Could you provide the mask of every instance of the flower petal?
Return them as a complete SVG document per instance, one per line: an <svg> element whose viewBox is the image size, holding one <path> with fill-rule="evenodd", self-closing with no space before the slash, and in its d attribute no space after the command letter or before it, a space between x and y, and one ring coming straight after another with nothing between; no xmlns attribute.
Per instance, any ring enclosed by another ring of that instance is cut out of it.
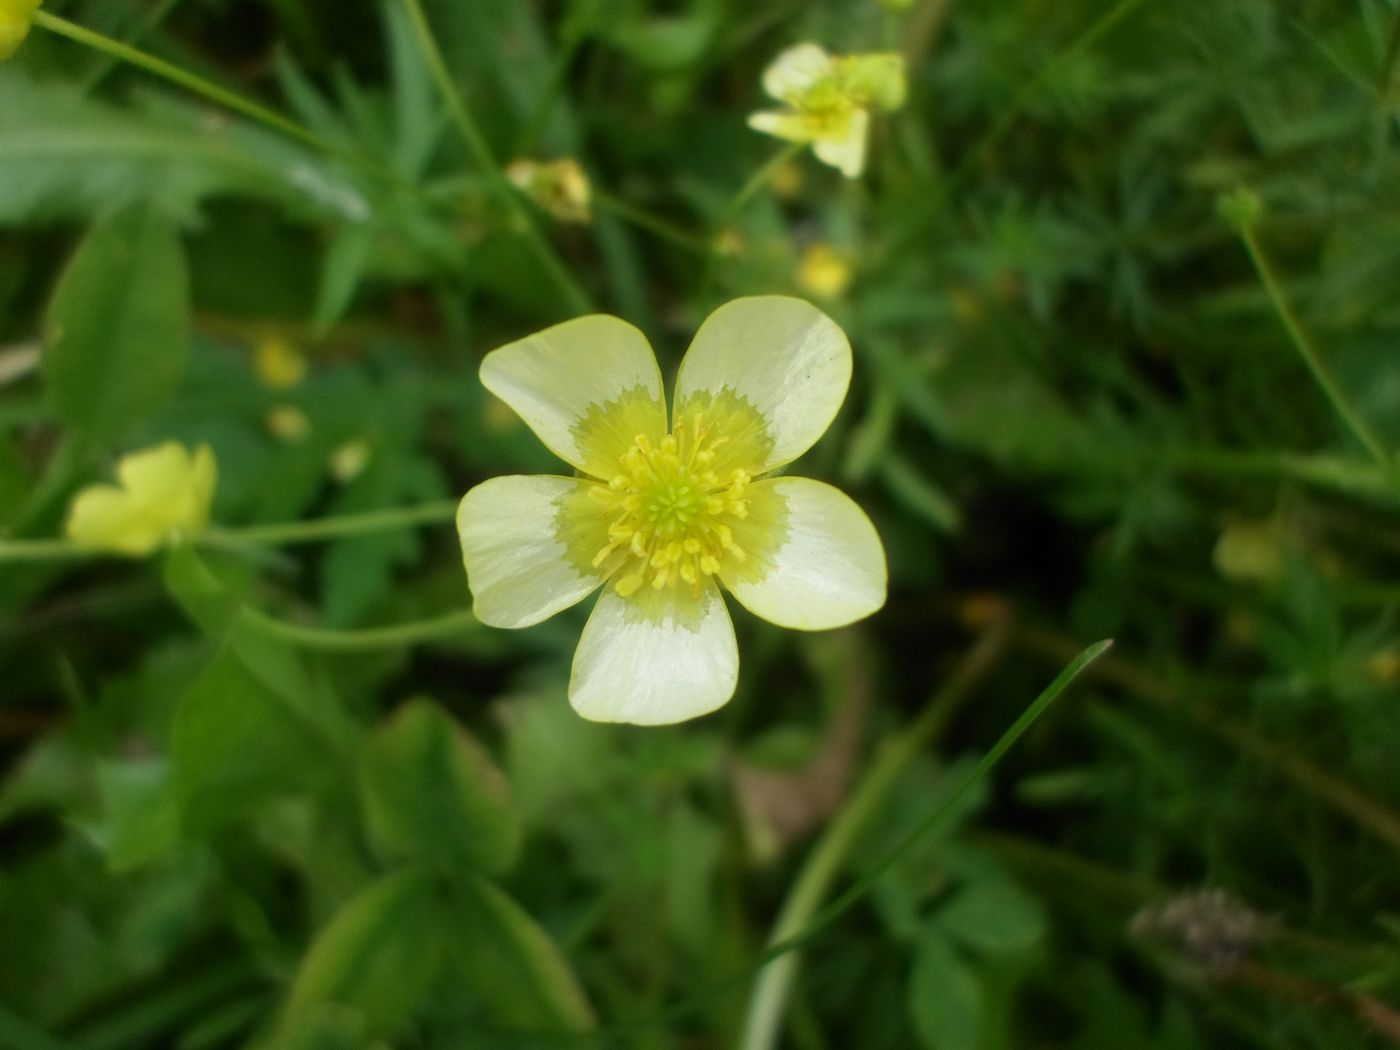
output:
<svg viewBox="0 0 1400 1050"><path fill-rule="evenodd" d="M863 109L855 109L849 115L838 133L830 134L813 142L813 153L823 162L838 169L848 178L858 178L864 170L869 120L868 113Z"/></svg>
<svg viewBox="0 0 1400 1050"><path fill-rule="evenodd" d="M819 125L808 116L795 112L771 110L763 110L751 114L747 119L748 126L754 130L789 141L800 143L810 143L821 134Z"/></svg>
<svg viewBox="0 0 1400 1050"><path fill-rule="evenodd" d="M763 90L772 97L795 105L805 92L824 76L830 75L833 69L833 61L830 55L818 45L808 42L784 50L771 62L762 74Z"/></svg>
<svg viewBox="0 0 1400 1050"><path fill-rule="evenodd" d="M467 492L458 508L457 523L469 585L474 598L474 612L482 622L495 627L516 628L533 625L578 602L605 581L609 568L593 569L586 558L578 557L573 540L583 548L594 542L600 548L606 540L605 524L597 537L581 537L572 517L564 528L560 520L573 500L586 499L588 482L579 479L550 476L506 476L487 480Z"/></svg>
<svg viewBox="0 0 1400 1050"><path fill-rule="evenodd" d="M749 490L750 510L747 518L734 524L733 537L746 556L740 563L724 562L720 578L740 602L753 613L780 626L804 630L823 630L845 625L870 615L884 604L887 586L886 560L882 544L869 518L853 500L832 486L806 478L784 477L756 481Z"/></svg>
<svg viewBox="0 0 1400 1050"><path fill-rule="evenodd" d="M676 394L676 419L718 401L741 398L767 430L760 443L764 451L760 462L740 464L754 474L767 472L795 459L811 447L827 429L845 397L853 368L850 346L841 328L821 311L803 300L776 295L739 298L719 307L702 323L679 369ZM725 432L738 448L755 445L743 435Z"/></svg>
<svg viewBox="0 0 1400 1050"><path fill-rule="evenodd" d="M718 588L707 580L698 599L687 589L668 588L660 592L647 587L626 599L610 588L602 594L585 627L574 659L569 691L570 701L578 713L589 720L654 725L675 723L711 712L730 700L737 682L738 654L732 623Z"/></svg>
<svg viewBox="0 0 1400 1050"><path fill-rule="evenodd" d="M611 478L616 472L618 459L639 433L656 442L667 432L660 368L648 342L639 330L614 316L590 315L559 324L493 351L484 358L479 372L484 386L514 409L550 450L584 472L599 478Z"/></svg>

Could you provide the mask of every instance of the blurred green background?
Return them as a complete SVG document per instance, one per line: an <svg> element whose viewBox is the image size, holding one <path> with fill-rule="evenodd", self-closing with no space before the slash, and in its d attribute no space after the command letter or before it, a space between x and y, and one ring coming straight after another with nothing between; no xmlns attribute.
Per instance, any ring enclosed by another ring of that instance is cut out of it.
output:
<svg viewBox="0 0 1400 1050"><path fill-rule="evenodd" d="M1216 1047L1354 1048L1400 1044L1400 487L1393 453L1400 441L1400 14L1392 0L890 0L532 0L422 0L342 0L50 0L42 23L0 71L0 993L0 1047L24 1050L561 1046L1152 1050ZM480 388L475 369L490 348L590 309L616 313L648 332L669 376L700 320L725 299L763 292L811 298L850 333L857 374L843 414L798 472L839 484L869 510L889 550L891 600L872 620L828 636L785 633L734 608L743 664L734 702L696 723L650 730L583 723L564 698L570 658L588 605L520 633L473 626L450 505L485 476L559 469L530 433ZM231 529L426 506L424 521L301 544L184 548L142 560L21 557L60 534L71 494L109 476L119 455L170 439L211 445L220 465L214 520ZM902 51L909 65L908 105L874 124L866 173L852 180L745 127L771 58L804 39L838 52ZM502 181L506 162L575 157L594 187L590 221L565 223ZM968 792L950 797L1028 705L1087 643L1117 641ZM759 977L763 950L783 909L804 934L800 969ZM111 54L114 38L197 78L182 86ZM212 86L267 108L259 117L210 100ZM457 102L434 79L432 39Z"/></svg>

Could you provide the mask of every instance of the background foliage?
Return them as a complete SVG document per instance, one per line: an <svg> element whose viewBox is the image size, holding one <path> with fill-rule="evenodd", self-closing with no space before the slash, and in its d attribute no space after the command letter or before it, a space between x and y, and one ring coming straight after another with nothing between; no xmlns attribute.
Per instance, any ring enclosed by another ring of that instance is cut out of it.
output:
<svg viewBox="0 0 1400 1050"><path fill-rule="evenodd" d="M39 28L0 73L0 528L11 538L56 536L69 495L130 450L170 438L211 444L221 465L215 520L239 527L450 501L486 475L554 467L532 436L478 387L476 363L493 346L593 307L620 314L650 333L668 370L709 308L740 293L813 297L850 332L857 378L842 418L802 467L856 494L885 536L894 587L886 610L849 632L807 639L735 613L744 662L738 697L717 716L652 732L579 722L563 694L582 609L518 634L469 625L410 642L372 629L456 614L469 600L447 521L288 547L182 550L144 562L4 562L0 588L0 1046L22 1048L729 1046L739 1040L757 958L783 901L819 856L824 826L848 828L832 889L851 885L922 821L1083 643L1114 636L1118 645L998 766L810 942L787 1004L783 1046L876 1048L1360 1047L1400 1040L1400 816L1397 619L1400 272L1400 18L1387 0L921 1L898 13L868 0L742 4L720 0L425 3L448 69L495 157L577 155L598 192L591 225L559 226L502 188L462 137L399 0L52 0L45 10L138 46L284 115L323 143L317 147ZM878 126L866 177L854 183L800 155L736 210L734 194L780 147L743 126L771 56L804 38L840 51L901 49L911 64L910 104ZM1282 323L1286 303L1364 430L1345 425ZM257 358L288 342L311 362L304 379L270 386ZM810 249L824 244L849 268L849 282L813 283ZM850 815L878 769L891 771L877 804ZM1244 241L1278 282L1273 301Z"/></svg>

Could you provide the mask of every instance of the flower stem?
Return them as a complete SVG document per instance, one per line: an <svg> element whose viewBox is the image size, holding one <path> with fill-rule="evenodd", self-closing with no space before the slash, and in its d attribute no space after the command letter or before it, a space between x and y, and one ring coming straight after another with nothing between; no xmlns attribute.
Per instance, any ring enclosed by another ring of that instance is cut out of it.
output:
<svg viewBox="0 0 1400 1050"><path fill-rule="evenodd" d="M805 147L805 143L788 143L778 152L771 157L751 175L725 207L717 234L722 232L750 199L768 184L776 173L787 163L793 160Z"/></svg>
<svg viewBox="0 0 1400 1050"><path fill-rule="evenodd" d="M176 84L198 95L320 150L350 159L381 174L386 174L366 158L348 151L274 111L239 95L208 80L130 45L74 23L41 9L35 12L34 24Z"/></svg>
<svg viewBox="0 0 1400 1050"><path fill-rule="evenodd" d="M1390 467L1391 459L1379 437L1361 415L1351 406L1336 379L1304 330L1282 293L1268 260L1259 244L1252 225L1243 222L1238 228L1241 239L1274 309L1295 347L1338 415L1357 439L1382 467Z"/></svg>
<svg viewBox="0 0 1400 1050"><path fill-rule="evenodd" d="M54 539L38 539L36 540L0 540L0 562L38 562L47 561L78 560L96 557L98 553L79 547L68 540Z"/></svg>
<svg viewBox="0 0 1400 1050"><path fill-rule="evenodd" d="M883 803L903 772L949 722L953 714L992 667L1005 646L1010 624L1002 622L990 625L921 715L908 727L890 741L813 850L786 899L773 928L771 942L786 941L803 930L822 903L860 833L881 810ZM739 1045L745 1050L766 1050L775 1044L787 999L800 965L800 954L794 951L780 956L761 970L750 999L743 1037Z"/></svg>
<svg viewBox="0 0 1400 1050"><path fill-rule="evenodd" d="M456 127L477 164L488 177L538 260L568 299L572 309L582 312L592 309L591 298L570 272L540 231L509 181L454 81L419 0L401 0L417 36L430 70Z"/></svg>
<svg viewBox="0 0 1400 1050"><path fill-rule="evenodd" d="M275 545L290 545L449 521L455 516L457 504L448 500L421 505L304 521L229 529L212 530L200 538L201 542L214 546Z"/></svg>
<svg viewBox="0 0 1400 1050"><path fill-rule="evenodd" d="M681 248L700 254L706 253L710 248L701 237L692 234L638 206L595 187L592 200L601 208Z"/></svg>
<svg viewBox="0 0 1400 1050"><path fill-rule="evenodd" d="M243 619L260 631L305 648L327 651L366 651L401 648L424 642L461 635L479 627L480 623L470 610L459 610L429 619L382 627L351 630L338 630L300 625L281 620L246 606L239 612Z"/></svg>

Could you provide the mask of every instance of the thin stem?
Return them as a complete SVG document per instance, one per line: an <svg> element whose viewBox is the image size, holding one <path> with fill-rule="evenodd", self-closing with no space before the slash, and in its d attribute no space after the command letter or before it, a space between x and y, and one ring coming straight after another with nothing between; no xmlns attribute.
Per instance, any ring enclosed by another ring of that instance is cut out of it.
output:
<svg viewBox="0 0 1400 1050"><path fill-rule="evenodd" d="M768 184L776 173L786 164L792 161L805 147L805 143L788 143L755 171L728 203L722 214L718 234L722 232L750 199Z"/></svg>
<svg viewBox="0 0 1400 1050"><path fill-rule="evenodd" d="M1252 226L1246 223L1239 226L1240 236L1258 275L1279 318L1295 347L1337 413L1354 435L1382 467L1390 467L1390 457L1378 436L1364 419L1350 404L1327 364L1319 354L1282 293L1268 260L1260 246Z"/></svg>
<svg viewBox="0 0 1400 1050"><path fill-rule="evenodd" d="M251 526L234 529L211 530L199 539L210 546L285 545L314 542L341 537L451 521L456 513L457 503L444 501L427 504L298 522Z"/></svg>
<svg viewBox="0 0 1400 1050"><path fill-rule="evenodd" d="M592 308L590 296L576 280L537 227L503 170L454 81L419 0L401 0L417 36L430 70L455 125L476 163L488 177L540 263L570 301L570 306L577 311L586 311Z"/></svg>
<svg viewBox="0 0 1400 1050"><path fill-rule="evenodd" d="M1009 634L1005 620L987 629L942 689L913 723L891 740L813 850L791 890L773 927L771 942L783 942L803 931L821 904L857 838L878 812L902 773L949 722L953 714L995 663ZM786 1002L801 962L800 954L792 950L771 962L760 972L750 999L741 1047L745 1050L765 1050L775 1044Z"/></svg>
<svg viewBox="0 0 1400 1050"><path fill-rule="evenodd" d="M350 159L381 174L382 170L363 157L348 151L274 111L224 88L204 78L122 42L69 21L41 9L34 13L34 24L172 82L196 94L320 150Z"/></svg>
<svg viewBox="0 0 1400 1050"><path fill-rule="evenodd" d="M480 627L480 621L468 610L460 610L424 620L376 628L349 630L338 630L300 625L281 620L245 606L240 613L244 620L263 632L305 648L329 651L366 651L398 648L450 637L459 636Z"/></svg>
<svg viewBox="0 0 1400 1050"><path fill-rule="evenodd" d="M142 20L126 43L132 47L162 23L183 0L161 0ZM89 93L96 89L121 61L116 56L108 54L105 61L101 62L83 82L82 88L85 93Z"/></svg>
<svg viewBox="0 0 1400 1050"><path fill-rule="evenodd" d="M81 560L97 557L99 553L79 547L70 541L58 539L38 539L36 540L0 540L0 562L41 562L48 561Z"/></svg>
<svg viewBox="0 0 1400 1050"><path fill-rule="evenodd" d="M597 206L683 249L702 254L708 251L709 247L703 239L623 199L594 187L593 200Z"/></svg>

